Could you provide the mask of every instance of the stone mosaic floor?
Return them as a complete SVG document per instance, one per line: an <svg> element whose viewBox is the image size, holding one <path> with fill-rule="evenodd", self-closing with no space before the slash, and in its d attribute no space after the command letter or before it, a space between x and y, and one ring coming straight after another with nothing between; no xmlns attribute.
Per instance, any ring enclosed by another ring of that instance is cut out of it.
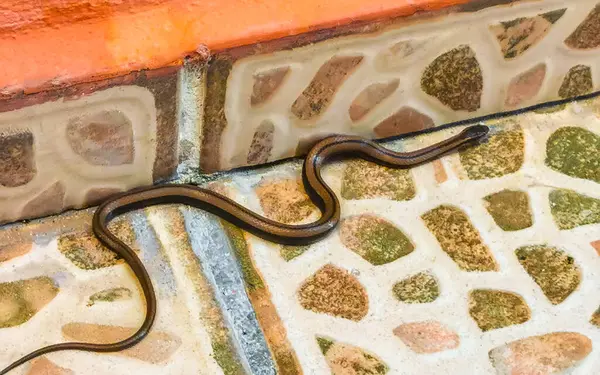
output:
<svg viewBox="0 0 600 375"><path fill-rule="evenodd" d="M600 374L600 99L593 99L487 122L493 134L485 144L411 170L392 170L354 159L327 166L323 176L341 199L343 220L338 230L324 241L309 247L286 247L265 242L197 210L174 206L146 209L115 221L113 229L139 251L155 282L159 297L159 316L152 334L138 346L120 354L56 353L20 368L15 374L112 374L116 373L149 374L330 374ZM128 269L89 235L90 210L0 228L0 366L41 345L72 339L110 342L129 333L141 321L139 290ZM240 172L213 176L206 184L270 218L289 223L309 222L319 215L302 190L299 180L300 162L291 162L253 172ZM394 150L417 149L461 131L459 127L387 144Z"/></svg>

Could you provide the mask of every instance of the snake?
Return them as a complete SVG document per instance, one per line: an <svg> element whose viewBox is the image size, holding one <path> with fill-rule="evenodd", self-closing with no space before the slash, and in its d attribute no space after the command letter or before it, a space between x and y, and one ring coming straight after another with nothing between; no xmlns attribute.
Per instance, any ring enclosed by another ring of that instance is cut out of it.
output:
<svg viewBox="0 0 600 375"><path fill-rule="evenodd" d="M332 135L321 140L312 147L304 159L302 170L302 180L305 192L321 214L320 218L309 224L286 224L273 221L250 210L227 197L212 190L189 184L164 184L138 188L110 197L97 207L92 220L92 231L101 243L121 257L130 268L137 279L144 295L146 310L143 322L137 331L129 337L118 342L107 344L97 344L81 342L68 342L45 346L22 357L0 371L0 375L4 375L19 366L37 357L57 351L74 350L105 353L122 351L134 346L147 336L155 320L157 304L154 288L148 272L135 252L108 229L108 224L117 217L126 213L151 206L167 204L181 204L204 210L221 218L262 239L284 245L310 245L328 236L340 222L340 203L334 192L322 179L321 168L325 163L335 157L354 157L392 168L407 168L420 165L457 150L477 143L488 134L489 128L484 125L474 125L463 129L460 133L427 147L409 152L396 152L382 146L374 140L352 135Z"/></svg>

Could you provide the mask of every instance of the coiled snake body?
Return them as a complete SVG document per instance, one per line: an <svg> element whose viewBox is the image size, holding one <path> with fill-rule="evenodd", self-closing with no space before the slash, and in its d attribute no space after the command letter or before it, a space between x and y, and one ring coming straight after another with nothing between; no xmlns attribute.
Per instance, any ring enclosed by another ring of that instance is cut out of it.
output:
<svg viewBox="0 0 600 375"><path fill-rule="evenodd" d="M146 315L141 327L130 337L119 342L108 344L94 344L79 342L62 343L43 347L19 359L1 371L2 375L36 357L53 352L65 350L79 350L95 352L116 352L132 347L140 341L149 333L156 315L156 298L151 280L144 266L134 251L110 232L107 227L108 223L117 216L137 209L160 204L184 204L208 211L263 239L286 245L305 245L313 243L327 236L338 224L340 217L340 206L336 195L324 182L320 173L322 165L333 156L349 156L358 157L386 166L395 168L410 167L425 163L464 146L475 143L486 135L489 129L482 125L476 125L465 129L457 135L433 145L413 152L401 153L391 151L370 140L352 136L333 136L323 139L311 149L304 162L302 174L303 184L308 195L321 212L320 219L310 224L296 225L287 225L270 220L255 213L216 192L191 185L162 185L138 189L110 198L97 209L93 218L92 229L100 242L123 258L139 281L146 301Z"/></svg>

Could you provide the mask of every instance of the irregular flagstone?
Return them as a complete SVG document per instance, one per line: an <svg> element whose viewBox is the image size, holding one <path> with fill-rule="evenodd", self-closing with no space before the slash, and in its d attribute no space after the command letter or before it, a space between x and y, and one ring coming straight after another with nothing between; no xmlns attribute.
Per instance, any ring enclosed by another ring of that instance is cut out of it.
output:
<svg viewBox="0 0 600 375"><path fill-rule="evenodd" d="M479 289L469 292L469 313L483 332L523 323L529 320L531 315L530 309L521 296L513 293L496 290L490 290Z"/></svg>
<svg viewBox="0 0 600 375"><path fill-rule="evenodd" d="M75 375L74 371L59 366L49 360L45 357L41 357L33 361L27 375Z"/></svg>
<svg viewBox="0 0 600 375"><path fill-rule="evenodd" d="M353 200L379 198L385 198L400 201L409 200L415 197L416 191L414 181L411 173L409 169L395 169L382 166L359 159L348 162L342 178L341 195L344 199Z"/></svg>
<svg viewBox="0 0 600 375"><path fill-rule="evenodd" d="M577 65L572 67L566 75L560 88L558 93L561 98L568 98L583 95L589 93L593 90L593 81L591 67L584 65Z"/></svg>
<svg viewBox="0 0 600 375"><path fill-rule="evenodd" d="M557 332L538 336L534 336L514 341L491 350L489 353L489 357L494 367L499 375L532 374L540 375L561 374L570 369L574 368L577 364L588 356L592 349L592 341L587 337L578 333L570 332Z"/></svg>
<svg viewBox="0 0 600 375"><path fill-rule="evenodd" d="M600 183L600 158L597 157L600 152L600 135L579 127L568 126L570 127L563 127L555 131L549 138L546 145L546 157L545 162L547 166L556 171L572 177L584 179Z"/></svg>
<svg viewBox="0 0 600 375"><path fill-rule="evenodd" d="M268 180L262 181L255 189L262 208L266 216L271 219L287 224L301 221L309 217L316 209L308 196L305 192L302 182L298 179L286 179L282 180Z"/></svg>
<svg viewBox="0 0 600 375"><path fill-rule="evenodd" d="M534 245L521 247L515 251L517 258L526 271L540 287L552 304L559 304L565 300L578 286L581 280L581 273L573 258L563 251L554 247L543 245Z"/></svg>
<svg viewBox="0 0 600 375"><path fill-rule="evenodd" d="M462 45L437 57L425 70L421 78L421 87L424 92L436 98L445 105L456 111L462 110L471 112L480 108L483 85L483 79L481 69L474 52L468 45Z"/></svg>
<svg viewBox="0 0 600 375"><path fill-rule="evenodd" d="M473 225L466 214L458 208L452 206L442 205L423 214L422 218L428 228L435 236L441 247L460 268L465 271L497 271L498 267L494 258L487 246L482 241L478 231Z"/></svg>
<svg viewBox="0 0 600 375"><path fill-rule="evenodd" d="M99 241L93 233L89 232L77 233L62 235L58 240L58 250L77 267L86 270L92 270L112 266L122 262L121 258L114 252L104 247ZM131 223L127 220L121 217L116 219L109 224L109 230L126 244L136 250L135 239L135 234Z"/></svg>
<svg viewBox="0 0 600 375"><path fill-rule="evenodd" d="M138 359L149 363L156 364L164 362L170 358L177 350L181 344L181 339L169 333L152 330L146 338L136 345L126 350L114 353ZM68 323L62 327L63 334L69 339L91 343L100 344L104 344L116 342L125 339L137 331L137 328L81 323Z"/></svg>
<svg viewBox="0 0 600 375"><path fill-rule="evenodd" d="M363 56L334 56L330 60L323 64L310 83L302 93L295 101L292 106L291 111L299 120L308 120L321 114L326 110L332 100L335 93L339 87L363 60Z"/></svg>
<svg viewBox="0 0 600 375"><path fill-rule="evenodd" d="M533 220L529 201L529 197L526 192L518 191L505 190L492 194L484 198L485 205L487 210L493 218L496 224L504 231L515 231L530 228L533 224Z"/></svg>
<svg viewBox="0 0 600 375"><path fill-rule="evenodd" d="M380 103L393 93L399 86L399 79L395 79L388 82L382 83L374 83L363 90L352 102L349 109L349 115L352 121L357 121L361 119Z"/></svg>
<svg viewBox="0 0 600 375"><path fill-rule="evenodd" d="M341 343L322 337L317 337L318 344L331 370L331 375L382 375L388 372L388 366L382 360L360 348L346 344Z"/></svg>
<svg viewBox="0 0 600 375"><path fill-rule="evenodd" d="M531 99L539 93L545 78L547 69L546 64L541 63L513 78L510 83L507 90L507 96L504 105L510 108L514 108Z"/></svg>
<svg viewBox="0 0 600 375"><path fill-rule="evenodd" d="M59 289L53 279L45 276L30 279L4 283L0 283L0 329L17 326L26 322L29 320L46 305L55 298L59 291Z"/></svg>
<svg viewBox="0 0 600 375"><path fill-rule="evenodd" d="M362 319L368 312L368 297L364 288L355 277L348 272L331 264L327 264L316 272L315 274L303 282L298 291L298 298L300 303L305 309L320 313L323 313L351 320L358 321Z"/></svg>
<svg viewBox="0 0 600 375"><path fill-rule="evenodd" d="M565 41L565 44L569 47L575 49L593 49L600 46L600 2L588 15L586 18Z"/></svg>
<svg viewBox="0 0 600 375"><path fill-rule="evenodd" d="M281 67L258 73L253 76L254 80L253 89L250 101L251 106L256 106L268 101L277 91L290 71L290 67Z"/></svg>
<svg viewBox="0 0 600 375"><path fill-rule="evenodd" d="M490 136L487 142L467 149L459 153L461 163L467 173L469 179L476 180L499 177L516 172L520 169L524 161L525 145L524 133L520 127L512 127L505 130L499 130Z"/></svg>
<svg viewBox="0 0 600 375"><path fill-rule="evenodd" d="M533 46L545 37L554 23L560 19L566 11L566 8L549 12L532 17L527 18L523 17L503 22L497 25L491 26L490 28L497 38L505 59L512 59L520 55Z"/></svg>
<svg viewBox="0 0 600 375"><path fill-rule="evenodd" d="M550 206L552 215L559 228L563 230L570 229L584 225L600 223L600 199L593 198L583 195L571 190L562 189L558 189L552 191L549 195Z"/></svg>
<svg viewBox="0 0 600 375"><path fill-rule="evenodd" d="M436 321L423 321L403 324L394 329L394 334L400 338L410 349L417 353L421 354L434 353L454 349L458 347L460 343L460 339L457 333L456 333L441 323Z"/></svg>
<svg viewBox="0 0 600 375"><path fill-rule="evenodd" d="M342 221L340 227L340 237L343 244L369 262L374 265L381 265L389 263L409 254L414 250L414 246L404 233L390 222L376 216L367 214L347 218Z"/></svg>
<svg viewBox="0 0 600 375"><path fill-rule="evenodd" d="M432 302L438 298L440 293L438 282L432 273L428 272L421 272L394 284L393 289L393 293L398 300L407 303L427 303Z"/></svg>

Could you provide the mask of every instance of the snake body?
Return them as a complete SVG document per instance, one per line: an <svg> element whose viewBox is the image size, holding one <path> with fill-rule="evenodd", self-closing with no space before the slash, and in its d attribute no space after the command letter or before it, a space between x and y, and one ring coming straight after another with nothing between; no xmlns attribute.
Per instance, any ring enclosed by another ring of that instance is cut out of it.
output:
<svg viewBox="0 0 600 375"><path fill-rule="evenodd" d="M310 198L322 213L320 219L312 223L300 225L289 225L276 222L255 213L222 195L210 190L191 185L169 184L136 189L113 197L101 204L94 214L92 225L93 232L101 243L124 259L139 281L146 301L146 311L145 318L140 328L131 336L119 342L108 344L95 344L79 342L60 343L41 348L17 360L1 371L0 375L5 375L11 370L39 356L62 350L78 350L94 352L117 352L134 346L148 334L153 324L156 313L156 298L151 280L144 266L134 251L109 231L107 227L112 219L128 212L150 206L165 204L182 204L205 210L263 239L286 245L306 245L311 244L327 236L337 225L340 219L340 206L337 197L324 181L321 175L321 166L333 157L344 156L358 157L382 165L395 168L411 167L425 163L460 148L474 143L487 135L489 128L483 125L476 125L467 128L458 134L431 146L411 152L401 153L389 150L372 141L359 137L338 135L327 137L316 144L309 152L304 161L302 173L303 186Z"/></svg>

